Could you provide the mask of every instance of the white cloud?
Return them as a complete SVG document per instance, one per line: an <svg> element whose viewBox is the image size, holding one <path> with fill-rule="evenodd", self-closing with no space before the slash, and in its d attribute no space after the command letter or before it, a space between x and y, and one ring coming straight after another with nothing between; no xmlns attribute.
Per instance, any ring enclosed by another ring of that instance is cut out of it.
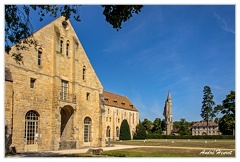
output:
<svg viewBox="0 0 240 162"><path fill-rule="evenodd" d="M219 16L216 12L213 12L214 15L217 19L218 23L222 29L226 31L227 32L231 32L229 33L235 34L235 30L231 27L229 25L226 20L224 20L221 16L220 18L220 14Z"/></svg>

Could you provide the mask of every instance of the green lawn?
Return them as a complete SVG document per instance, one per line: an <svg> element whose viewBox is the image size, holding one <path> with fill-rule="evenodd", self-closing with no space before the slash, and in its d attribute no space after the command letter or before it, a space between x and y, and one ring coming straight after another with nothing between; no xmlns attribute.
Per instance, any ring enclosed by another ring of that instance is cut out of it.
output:
<svg viewBox="0 0 240 162"><path fill-rule="evenodd" d="M111 144L127 145L131 145L150 146L164 146L183 147L196 147L211 148L230 149L235 149L235 140L215 140L217 141L210 139L206 140L202 139L193 139L189 140L185 139L177 139L171 140L173 139L164 140L166 139L150 139L145 141L143 140L137 140L121 141L123 142L117 141L111 142Z"/></svg>
<svg viewBox="0 0 240 162"><path fill-rule="evenodd" d="M113 157L235 157L235 140L215 140L217 141L210 139L206 140L200 139L193 139L189 140L185 139L176 139L172 140L168 139L169 140L161 139L154 139L150 140L146 140L144 143L144 140L134 140L124 141L120 142L120 141L111 142L111 144L115 145L119 144L124 145L130 145L149 146L149 147L129 149L117 150L108 151L104 151L104 155L110 156ZM150 147L153 146L166 146L166 148L162 148ZM169 148L171 147L190 147L188 148ZM198 149L193 149L195 148L200 148Z"/></svg>
<svg viewBox="0 0 240 162"><path fill-rule="evenodd" d="M219 158L226 157L235 157L235 151L225 150L220 152L216 152L216 150L210 150L212 149L205 150L205 155L203 152L204 150L183 149L161 148L150 148L152 147L146 148L145 147L143 148L126 149L120 150L104 151L104 155L106 155L112 157L221 157Z"/></svg>
<svg viewBox="0 0 240 162"><path fill-rule="evenodd" d="M104 151L102 155L83 154L79 154L69 155L67 156L82 157L138 157L216 157L220 158L227 157L235 157L235 140L214 140L210 139L206 140L200 139L193 139L189 140L185 139L176 139L172 140L158 139L151 140L146 140L145 142L142 140L137 140L121 141L123 142L117 141L111 142L111 145L127 145L150 146L148 147L135 148L118 150ZM160 146L165 148L153 147L155 146Z"/></svg>

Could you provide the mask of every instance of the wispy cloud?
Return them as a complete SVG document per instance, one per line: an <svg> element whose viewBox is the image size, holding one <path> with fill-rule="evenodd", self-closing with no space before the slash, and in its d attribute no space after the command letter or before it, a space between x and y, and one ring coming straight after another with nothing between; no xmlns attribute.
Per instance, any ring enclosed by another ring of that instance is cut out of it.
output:
<svg viewBox="0 0 240 162"><path fill-rule="evenodd" d="M228 24L226 20L223 19L220 15L215 12L213 12L214 15L217 19L218 23L222 29L226 31L227 32L231 32L229 33L235 34L235 30Z"/></svg>

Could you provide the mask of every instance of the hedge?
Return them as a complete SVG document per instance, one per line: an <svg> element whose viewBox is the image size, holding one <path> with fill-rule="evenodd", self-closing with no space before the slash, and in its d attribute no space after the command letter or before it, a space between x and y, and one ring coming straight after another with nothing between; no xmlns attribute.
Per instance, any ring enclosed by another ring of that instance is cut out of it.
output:
<svg viewBox="0 0 240 162"><path fill-rule="evenodd" d="M200 136L184 135L180 136L182 135L163 135L153 134L149 134L147 138L148 139L235 139L235 136L233 135L210 135Z"/></svg>

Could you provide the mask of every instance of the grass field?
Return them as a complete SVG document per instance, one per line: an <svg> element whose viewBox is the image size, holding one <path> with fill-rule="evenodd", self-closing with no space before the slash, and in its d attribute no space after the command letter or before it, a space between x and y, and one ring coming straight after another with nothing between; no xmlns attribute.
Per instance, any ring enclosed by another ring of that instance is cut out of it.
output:
<svg viewBox="0 0 240 162"><path fill-rule="evenodd" d="M122 141L124 142L117 141L111 142L111 144L130 145L149 146L164 146L183 147L196 147L211 148L230 149L235 149L235 140L215 140L217 141L210 139L205 140L203 139L193 139L189 140L185 139L173 139L175 140L169 139L168 140L162 139L150 139L145 141L143 140L136 140Z"/></svg>
<svg viewBox="0 0 240 162"><path fill-rule="evenodd" d="M85 153L83 154L75 154L69 156L80 157L216 157L220 158L229 157L235 157L235 140L214 140L210 139L206 140L200 139L193 139L189 140L185 139L176 139L172 140L158 139L153 139L151 140L146 140L144 143L144 140L133 140L125 141L119 142L121 141L116 141L109 143L112 145L128 145L141 146L138 148L124 149L118 150L104 151L102 155L94 155Z"/></svg>
<svg viewBox="0 0 240 162"><path fill-rule="evenodd" d="M155 140L146 140L144 143L144 140L138 140L124 141L120 142L120 141L111 142L111 144L115 145L119 144L124 145L131 145L146 146L150 146L148 147L137 148L131 149L127 149L107 151L104 151L104 155L110 156L113 157L235 157L235 140L209 140L197 139L191 140L181 139L169 140L161 139L157 139ZM160 148L157 146L163 147L165 148Z"/></svg>

